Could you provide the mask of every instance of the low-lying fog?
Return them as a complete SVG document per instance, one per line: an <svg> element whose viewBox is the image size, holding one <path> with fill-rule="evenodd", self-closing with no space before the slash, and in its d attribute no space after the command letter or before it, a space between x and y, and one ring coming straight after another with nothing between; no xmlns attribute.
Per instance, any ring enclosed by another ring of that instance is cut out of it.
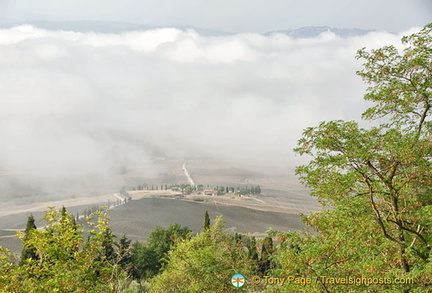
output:
<svg viewBox="0 0 432 293"><path fill-rule="evenodd" d="M354 71L361 69L361 62L355 59L356 51L363 47L371 48L398 43L401 36L382 32L373 32L362 36L341 38L328 31L315 38L294 39L282 34L265 36L257 34L243 34L219 36L203 36L193 31L168 28L118 34L81 33L43 30L30 26L19 26L0 30L0 151L1 197L10 194L11 190L22 189L29 193L39 193L50 188L39 183L44 178L50 178L63 188L72 183L76 186L90 184L101 185L105 182L115 185L119 175L133 169L145 177L157 173L152 164L153 157L197 157L201 156L221 158L233 165L265 171L290 173L295 165L305 162L304 158L295 157L292 151L304 128L315 125L322 120L339 119L356 120L367 105L362 99L366 87Z"/></svg>

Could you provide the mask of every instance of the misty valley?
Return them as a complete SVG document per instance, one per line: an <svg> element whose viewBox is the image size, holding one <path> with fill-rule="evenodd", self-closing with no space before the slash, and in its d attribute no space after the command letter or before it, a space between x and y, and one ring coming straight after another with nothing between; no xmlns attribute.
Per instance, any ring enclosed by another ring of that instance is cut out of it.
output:
<svg viewBox="0 0 432 293"><path fill-rule="evenodd" d="M68 193L41 192L40 187L16 185L11 184L11 196L5 200L0 210L0 229L4 235L2 245L18 253L22 248L20 241L11 235L13 231L24 229L30 212L35 216L36 224L42 225L40 218L50 205L59 209L63 206L78 219L88 215L97 208L105 207L110 209L110 225L115 235L126 234L131 240L144 242L152 228L156 226L167 226L173 223L178 223L199 231L201 224L200 218L207 209L214 218L223 215L229 229L243 233L255 233L262 236L270 228L296 230L303 228L299 214L321 209L315 199L309 196L308 191L296 182L295 178L281 175L267 175L253 171L232 167L226 167L216 160L207 158L191 160L186 164L181 160L158 157L153 163L160 172L156 178L136 176L139 171L128 172L122 175L128 184L117 188L108 186L92 186L90 180L78 187L68 186ZM190 173L189 179L185 173L184 166ZM194 185L188 180L192 178Z"/></svg>
<svg viewBox="0 0 432 293"><path fill-rule="evenodd" d="M258 292L305 293L386 292L417 293L432 292L432 24L398 33L372 30L311 27L295 30L276 30L265 33L228 33L185 27L148 27L141 25L73 21L64 26L89 29L59 29L43 21L40 27L28 24L0 28L0 225L0 292L11 293L71 292L130 293Z"/></svg>

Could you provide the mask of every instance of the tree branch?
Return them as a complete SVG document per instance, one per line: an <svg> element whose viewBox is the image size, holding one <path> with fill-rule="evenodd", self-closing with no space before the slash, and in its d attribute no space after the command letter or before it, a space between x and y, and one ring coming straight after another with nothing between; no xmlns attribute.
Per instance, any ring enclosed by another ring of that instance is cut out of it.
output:
<svg viewBox="0 0 432 293"><path fill-rule="evenodd" d="M405 248L409 247L404 243L402 242L388 234L386 229L379 211L377 207L373 198L373 193L374 195L373 189L370 183L368 178L364 178L369 190L369 195L371 204L376 216L376 218L378 222L385 237L392 241L397 243L403 247Z"/></svg>
<svg viewBox="0 0 432 293"><path fill-rule="evenodd" d="M388 221L395 224L402 229L406 231L414 234L418 237L427 245L428 245L428 243L427 241L419 232L412 229L406 227L400 224L399 222L395 221L389 219Z"/></svg>

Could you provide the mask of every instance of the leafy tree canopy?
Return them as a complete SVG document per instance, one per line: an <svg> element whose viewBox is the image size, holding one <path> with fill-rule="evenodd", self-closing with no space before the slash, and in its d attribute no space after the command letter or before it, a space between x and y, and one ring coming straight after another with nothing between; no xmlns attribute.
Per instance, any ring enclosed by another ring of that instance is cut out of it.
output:
<svg viewBox="0 0 432 293"><path fill-rule="evenodd" d="M246 276L253 276L255 271L254 263L249 257L247 250L235 237L222 231L223 223L221 218L217 218L211 226L203 232L188 240L181 242L168 253L168 261L167 266L163 273L155 277L151 282L152 292L237 292L235 288L230 283L230 277L236 272L241 273Z"/></svg>
<svg viewBox="0 0 432 293"><path fill-rule="evenodd" d="M394 45L368 51L364 48L358 51L357 58L364 60L364 69L357 73L370 85L364 99L374 102L374 106L366 110L362 117L367 120L383 118L378 126L362 129L356 121L329 121L306 129L295 150L298 154L312 156L309 164L298 167L296 171L302 181L323 204L329 206L328 210L306 217L305 221L316 228L320 234L315 235L283 234L285 241L276 259L280 266L274 271L280 274L294 272L317 279L320 275L338 277L349 275L379 277L415 277L415 283L393 287L382 283L374 287L353 286L352 291L363 292L367 287L370 292L394 292L394 290L424 292L426 286L431 286L432 206L432 124L431 120L432 90L432 23L417 33L403 38L404 49L398 50ZM346 292L347 287L316 282L311 288L301 289L297 287L297 292Z"/></svg>

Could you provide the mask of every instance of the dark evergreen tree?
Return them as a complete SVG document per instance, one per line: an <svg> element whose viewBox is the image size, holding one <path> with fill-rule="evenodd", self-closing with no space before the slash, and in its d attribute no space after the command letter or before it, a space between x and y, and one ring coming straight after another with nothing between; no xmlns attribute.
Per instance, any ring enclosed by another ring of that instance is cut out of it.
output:
<svg viewBox="0 0 432 293"><path fill-rule="evenodd" d="M253 235L251 238L250 236L250 241L248 246L249 258L253 260L254 262L258 263L259 259L256 243L256 239Z"/></svg>
<svg viewBox="0 0 432 293"><path fill-rule="evenodd" d="M64 220L67 216L67 212L65 206L62 206L61 213L61 221L65 221Z"/></svg>
<svg viewBox="0 0 432 293"><path fill-rule="evenodd" d="M21 264L22 264L28 259L37 260L38 258L36 248L31 245L30 246L27 242L29 239L31 235L31 231L37 229L36 225L35 224L35 220L32 214L28 217L26 228L24 233L25 233L23 245L23 249L21 253L20 265Z"/></svg>
<svg viewBox="0 0 432 293"><path fill-rule="evenodd" d="M63 226L69 226L69 225L76 231L75 234L77 235L78 226L75 217L73 217L73 215L68 213L65 207L63 206L61 211L61 215L60 222ZM78 218L78 213L77 216Z"/></svg>
<svg viewBox="0 0 432 293"><path fill-rule="evenodd" d="M244 240L244 235L237 233L235 233L234 238L235 242L238 244L243 244Z"/></svg>
<svg viewBox="0 0 432 293"><path fill-rule="evenodd" d="M105 259L106 260L113 260L115 257L115 253L113 245L114 243L113 238L115 237L112 233L111 229L109 228L107 228L103 233L103 239L102 244L103 252L103 256Z"/></svg>
<svg viewBox="0 0 432 293"><path fill-rule="evenodd" d="M144 245L139 242L135 242L132 247L131 252L131 261L132 263L131 274L133 278L139 281L142 279L146 279L152 277L158 273L160 269L160 265L157 253L147 245Z"/></svg>
<svg viewBox="0 0 432 293"><path fill-rule="evenodd" d="M271 261L270 257L272 256L273 252L273 242L271 237L267 236L263 241L261 254L260 263L260 272L262 275L266 275L267 273L271 268Z"/></svg>
<svg viewBox="0 0 432 293"><path fill-rule="evenodd" d="M174 246L177 240L189 238L192 231L187 227L175 223L170 225L167 229L159 226L155 227L150 233L147 241L147 245L143 245L138 242L134 243L131 254L132 270L132 275L135 279L139 280L143 278L148 278L152 277L164 269L167 260L166 257L168 253Z"/></svg>
<svg viewBox="0 0 432 293"><path fill-rule="evenodd" d="M210 218L207 210L205 213L204 226L204 230L206 230L210 228Z"/></svg>
<svg viewBox="0 0 432 293"><path fill-rule="evenodd" d="M126 270L128 272L130 272L132 265L131 249L130 245L132 241L125 236L127 235L123 235L123 236L120 240L116 245L118 248L117 257L119 260L118 262L122 268Z"/></svg>

